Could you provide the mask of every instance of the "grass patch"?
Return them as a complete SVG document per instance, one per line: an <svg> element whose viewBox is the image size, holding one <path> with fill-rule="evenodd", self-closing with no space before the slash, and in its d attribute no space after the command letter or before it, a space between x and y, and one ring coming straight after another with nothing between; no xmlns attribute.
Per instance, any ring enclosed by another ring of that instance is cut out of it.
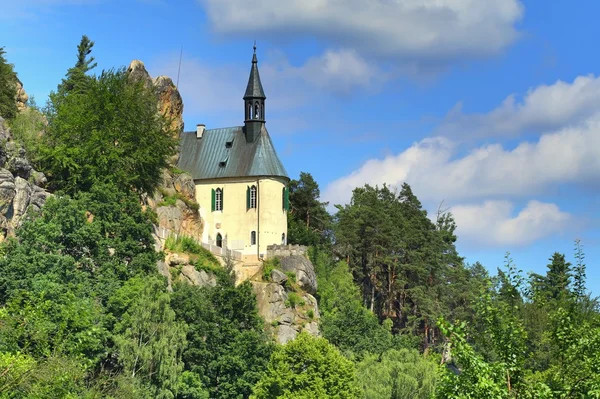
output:
<svg viewBox="0 0 600 399"><path fill-rule="evenodd" d="M296 282L296 276L295 272L285 272L286 276L288 277L288 281L290 281L295 284Z"/></svg>
<svg viewBox="0 0 600 399"><path fill-rule="evenodd" d="M165 242L165 248L173 252L189 253L197 255L196 260L204 262L219 265L217 258L209 251L202 246L202 245L192 238L188 236L182 235L176 236L170 235Z"/></svg>
<svg viewBox="0 0 600 399"><path fill-rule="evenodd" d="M173 166L173 167L170 168L170 172L175 176L181 175L182 174L186 172L178 168Z"/></svg>
<svg viewBox="0 0 600 399"><path fill-rule="evenodd" d="M198 203L186 197L181 193L177 193L174 195L165 195L165 192L161 191L163 198L157 205L157 207L166 206L176 206L177 200L180 200L185 203L187 207L194 210L194 211L198 211L199 207Z"/></svg>
<svg viewBox="0 0 600 399"><path fill-rule="evenodd" d="M304 302L298 294L294 292L290 292L289 294L288 292L288 298L285 302L286 307L296 308L296 306L303 306Z"/></svg>
<svg viewBox="0 0 600 399"><path fill-rule="evenodd" d="M273 258L265 261L263 263L262 277L263 281L270 281L271 279L271 274L273 270L278 268L279 264L279 259L277 258Z"/></svg>
<svg viewBox="0 0 600 399"><path fill-rule="evenodd" d="M313 320L314 318L314 311L311 309L309 309L306 313L310 320Z"/></svg>

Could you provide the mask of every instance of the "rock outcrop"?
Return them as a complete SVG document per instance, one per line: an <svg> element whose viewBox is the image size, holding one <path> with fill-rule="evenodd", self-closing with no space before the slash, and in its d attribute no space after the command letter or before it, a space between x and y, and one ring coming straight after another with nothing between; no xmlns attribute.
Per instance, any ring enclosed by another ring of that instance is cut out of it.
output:
<svg viewBox="0 0 600 399"><path fill-rule="evenodd" d="M164 261L159 261L158 269L161 274L167 278L168 286L168 290L172 290L172 284L177 281L181 282L185 282L189 284L202 287L207 286L214 287L217 283L217 279L215 275L202 269L198 269L194 264L193 257L187 254L177 253L167 253Z"/></svg>
<svg viewBox="0 0 600 399"><path fill-rule="evenodd" d="M304 331L316 336L320 335L318 324L318 320L320 316L316 299L311 295L307 293L297 292L293 290L286 289L286 281L281 283L252 281L253 290L256 296L259 314L263 317L268 328L275 339L278 343L283 344L295 338L299 332Z"/></svg>
<svg viewBox="0 0 600 399"><path fill-rule="evenodd" d="M128 68L128 72L131 79L138 80L142 80L149 87L153 86L156 90L159 101L159 112L166 117L170 124L170 131L178 138L184 127L183 118L183 103L182 98L177 88L170 77L163 76L159 76L154 79L151 78L142 61L135 60L130 63Z"/></svg>
<svg viewBox="0 0 600 399"><path fill-rule="evenodd" d="M4 120L0 116L0 241L13 234L16 228L20 225L22 218L28 210L40 210L47 199L51 194L45 190L46 178L43 173L36 171L32 166L26 156L25 149L12 139L12 135Z"/></svg>
<svg viewBox="0 0 600 399"><path fill-rule="evenodd" d="M184 235L191 237L197 240L201 240L203 229L203 223L199 211L199 206L196 201L195 196L195 186L192 178L188 174L171 171L164 169L161 183L157 190L151 195L145 195L145 204L155 211L157 215L157 239L165 240L169 234Z"/></svg>
<svg viewBox="0 0 600 399"><path fill-rule="evenodd" d="M29 97L25 90L24 90L22 82L17 78L16 83L16 92L15 99L17 107L17 108L19 112L25 110L27 107L27 103L29 99Z"/></svg>
<svg viewBox="0 0 600 399"><path fill-rule="evenodd" d="M267 250L269 260L278 259L270 265L277 265L270 273L267 281L252 281L253 289L256 296L259 313L266 323L268 328L276 341L282 344L294 339L300 331L305 331L314 336L320 336L318 321L320 317L317 301L313 295L316 294L317 284L314 267L306 255L306 247L296 246L269 246ZM255 275L255 280L263 279L263 272Z"/></svg>
<svg viewBox="0 0 600 399"><path fill-rule="evenodd" d="M145 196L144 200L145 204L155 211L158 217L155 237L158 250L162 249L162 244L169 234L184 235L200 240L202 235L203 225L198 211L199 207L195 198L195 185L191 176L173 168L169 170L164 170L161 183L157 190L153 193ZM169 132L173 134L178 138L183 129L183 101L178 90L171 79L165 76L160 76L153 79L149 74L142 61L133 60L128 67L129 79L143 82L146 86L155 88L158 101L158 112L166 117L169 122ZM172 166L177 163L177 154L171 161Z"/></svg>

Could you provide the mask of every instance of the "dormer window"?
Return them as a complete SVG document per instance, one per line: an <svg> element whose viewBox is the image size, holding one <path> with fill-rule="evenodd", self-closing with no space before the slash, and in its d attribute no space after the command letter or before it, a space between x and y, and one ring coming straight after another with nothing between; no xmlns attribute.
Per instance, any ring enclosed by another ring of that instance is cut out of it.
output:
<svg viewBox="0 0 600 399"><path fill-rule="evenodd" d="M233 143L233 139L232 139L226 142L226 148L232 148Z"/></svg>

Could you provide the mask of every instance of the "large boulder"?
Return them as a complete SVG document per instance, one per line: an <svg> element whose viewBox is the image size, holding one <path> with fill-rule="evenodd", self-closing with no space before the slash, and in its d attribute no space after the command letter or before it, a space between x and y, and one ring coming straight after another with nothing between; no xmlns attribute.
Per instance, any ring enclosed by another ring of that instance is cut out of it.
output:
<svg viewBox="0 0 600 399"><path fill-rule="evenodd" d="M317 280L315 271L313 266L309 259L301 255L292 255L279 258L280 264L280 269L285 272L291 272L295 274L297 282L302 289L314 295L317 290Z"/></svg>
<svg viewBox="0 0 600 399"><path fill-rule="evenodd" d="M253 290L256 296L258 309L259 313L266 323L276 341L281 344L284 344L295 338L300 331L305 331L315 336L319 336L320 332L318 326L319 312L316 299L311 295L307 293L301 293L292 291L288 292L285 287L281 283L252 281ZM290 300L292 296L299 298L300 303L291 304ZM285 284L285 279L282 283Z"/></svg>
<svg viewBox="0 0 600 399"><path fill-rule="evenodd" d="M152 79L143 62L139 60L133 60L128 67L129 78L133 80L142 80L146 86L155 88L159 106L158 112L166 117L169 124L169 130L177 139L182 131L184 126L183 119L183 103L182 98L177 88L173 82L169 77L162 76Z"/></svg>

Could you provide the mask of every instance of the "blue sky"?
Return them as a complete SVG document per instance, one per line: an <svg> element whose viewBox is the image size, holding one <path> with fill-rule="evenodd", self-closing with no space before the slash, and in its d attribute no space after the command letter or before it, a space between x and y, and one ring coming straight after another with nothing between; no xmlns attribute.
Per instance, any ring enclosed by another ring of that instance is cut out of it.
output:
<svg viewBox="0 0 600 399"><path fill-rule="evenodd" d="M250 67L253 41L257 39L259 66L267 99L267 127L292 179L302 171L310 172L320 184L323 200L346 204L354 187L369 183L398 185L406 180L429 211L434 213L441 202L457 217L460 253L470 262L479 260L492 271L502 264L506 250L522 270L543 273L553 251L563 252L573 262L573 240L580 237L586 253L589 289L600 295L600 211L600 79L597 75L600 3L591 0L569 1L477 0L238 0L23 0L1 5L0 40L30 95L41 105L75 61L76 46L84 33L96 42L93 53L101 69L128 65L135 58L143 61L152 76L167 75L176 80L180 50L184 47L179 85L184 101L184 118L188 130L200 122L212 127L240 125L243 120L243 94Z"/></svg>

